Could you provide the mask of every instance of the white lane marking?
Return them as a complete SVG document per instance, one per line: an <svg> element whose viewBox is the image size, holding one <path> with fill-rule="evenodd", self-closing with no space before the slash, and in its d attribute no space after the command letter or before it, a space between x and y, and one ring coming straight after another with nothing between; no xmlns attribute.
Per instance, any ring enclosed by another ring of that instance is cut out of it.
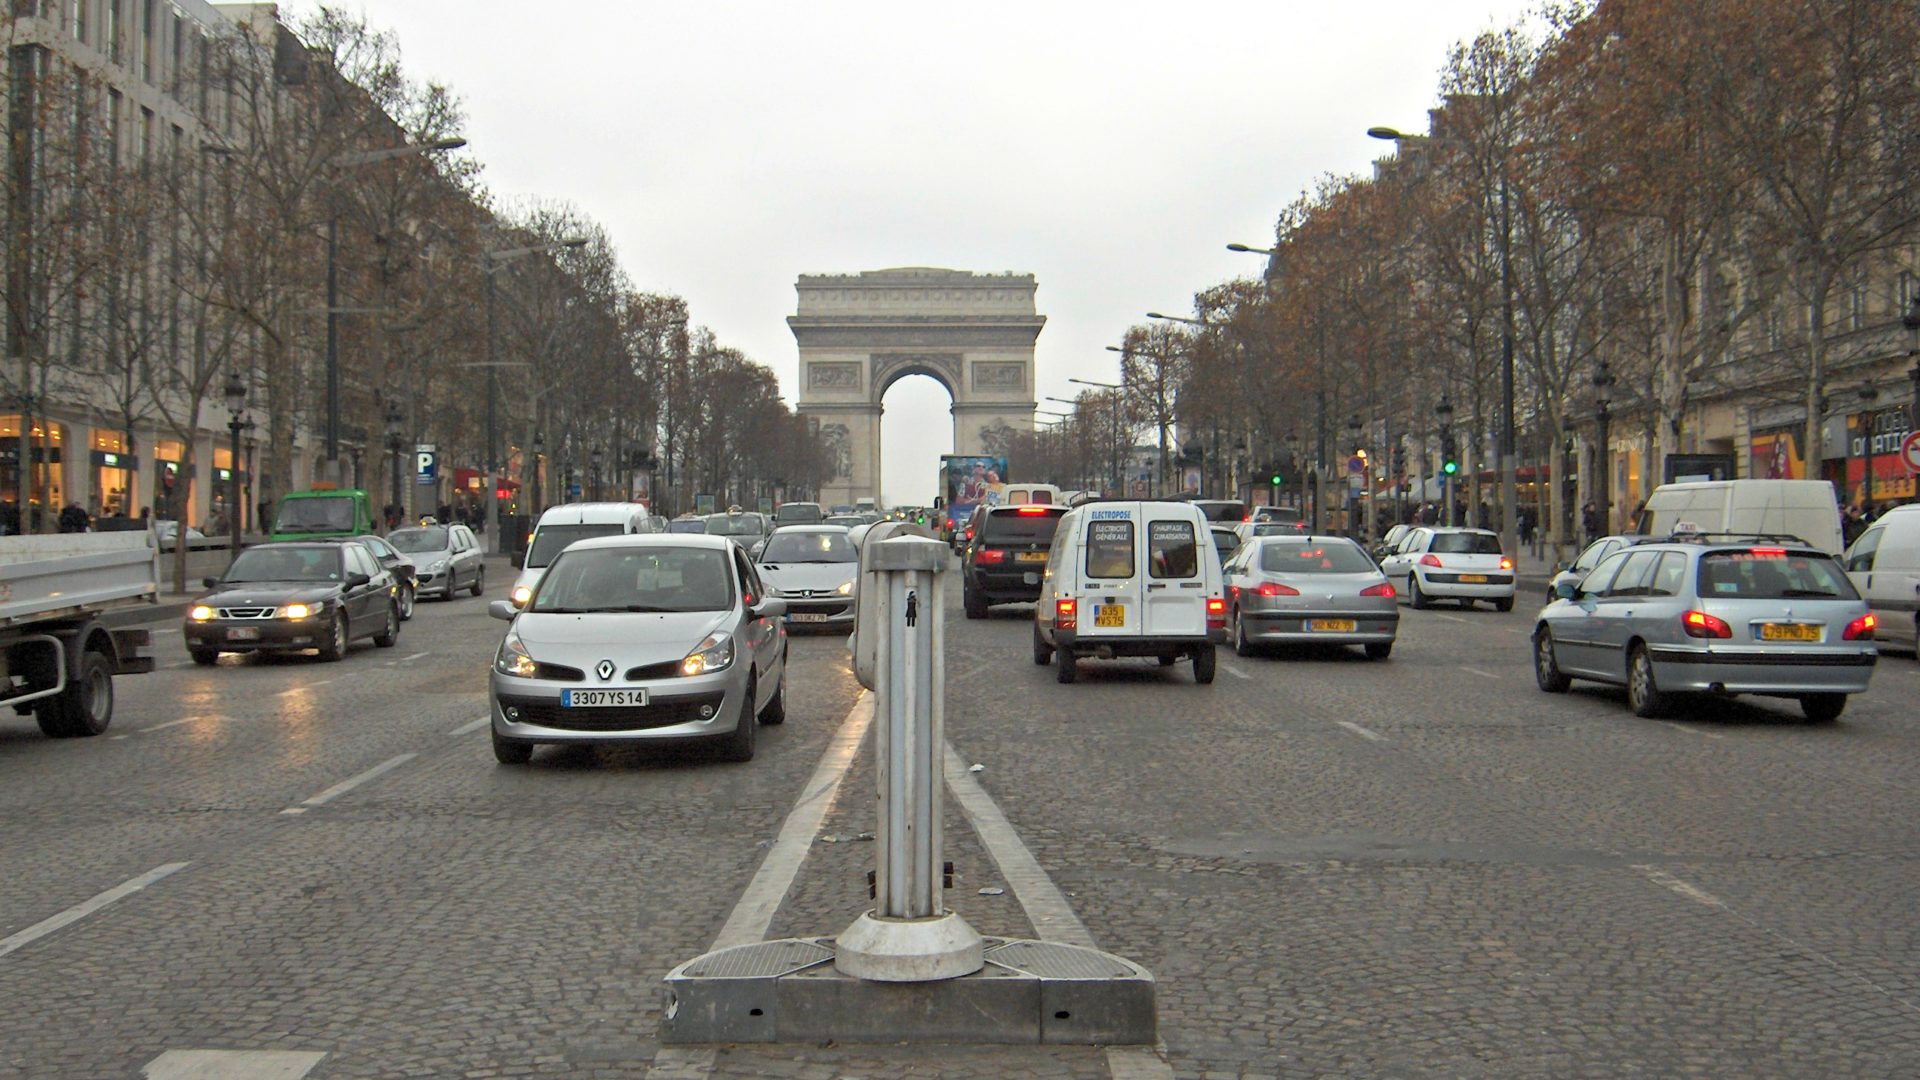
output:
<svg viewBox="0 0 1920 1080"><path fill-rule="evenodd" d="M1253 675L1247 672L1243 671L1232 665L1222 664L1218 666L1229 674L1245 680L1250 680L1255 679Z"/></svg>
<svg viewBox="0 0 1920 1080"><path fill-rule="evenodd" d="M422 652L403 657L393 662L394 664L407 663L423 658L431 656L432 652Z"/></svg>
<svg viewBox="0 0 1920 1080"><path fill-rule="evenodd" d="M187 867L189 862L163 864L22 930L0 940L0 956L5 956L65 927L104 907L153 884Z"/></svg>
<svg viewBox="0 0 1920 1080"><path fill-rule="evenodd" d="M1497 680L1499 676L1483 670L1471 667L1462 666L1460 670L1491 680Z"/></svg>
<svg viewBox="0 0 1920 1080"><path fill-rule="evenodd" d="M150 630L150 634L179 634L183 631L178 627L165 627Z"/></svg>
<svg viewBox="0 0 1920 1080"><path fill-rule="evenodd" d="M1727 905L1715 896L1672 875L1654 866L1646 864L1635 864L1631 867L1640 872L1649 880L1680 895L1703 905L1727 911Z"/></svg>
<svg viewBox="0 0 1920 1080"><path fill-rule="evenodd" d="M322 1052L302 1051L227 1050L168 1050L143 1067L145 1080L300 1080L317 1067L327 1054Z"/></svg>
<svg viewBox="0 0 1920 1080"><path fill-rule="evenodd" d="M188 717L139 729L137 733L153 732L203 720L220 721L220 717Z"/></svg>
<svg viewBox="0 0 1920 1080"><path fill-rule="evenodd" d="M1389 741L1386 736L1380 734L1358 724L1342 720L1344 721L1336 721L1337 725L1348 730L1361 737L1377 743L1383 743Z"/></svg>
<svg viewBox="0 0 1920 1080"><path fill-rule="evenodd" d="M450 737L461 736L473 732L490 723L490 717L484 716L455 728L446 734Z"/></svg>
<svg viewBox="0 0 1920 1080"><path fill-rule="evenodd" d="M1723 734L1700 729L1676 722L1660 721L1666 726L1693 735L1717 739L1725 738Z"/></svg>
<svg viewBox="0 0 1920 1080"><path fill-rule="evenodd" d="M1449 615L1441 613L1434 613L1433 617L1439 619L1461 623L1468 623L1470 620L1459 616Z"/></svg>
<svg viewBox="0 0 1920 1080"><path fill-rule="evenodd" d="M312 689L336 682L340 677L336 677L308 682L281 692L277 695L284 697L304 693Z"/></svg>
<svg viewBox="0 0 1920 1080"><path fill-rule="evenodd" d="M708 951L760 942L813 844L822 821L835 802L840 784L852 764L874 715L874 696L863 691L829 744L778 833L774 843ZM646 1074L649 1080L701 1080L712 1073L718 1056L713 1048L665 1046L659 1049Z"/></svg>
<svg viewBox="0 0 1920 1080"><path fill-rule="evenodd" d="M945 776L948 787L1041 939L1096 949L1098 945L1065 896L1023 842L998 805L969 771L968 767L949 742L943 747ZM1164 1058L1164 1046L1158 1047L1108 1047L1106 1054L1110 1075L1118 1080L1170 1080L1174 1073Z"/></svg>
<svg viewBox="0 0 1920 1080"><path fill-rule="evenodd" d="M336 784L305 800L296 807L291 807L281 811L282 815L303 813L308 809L317 808L379 777L416 757L416 753L406 753L387 760L355 776Z"/></svg>

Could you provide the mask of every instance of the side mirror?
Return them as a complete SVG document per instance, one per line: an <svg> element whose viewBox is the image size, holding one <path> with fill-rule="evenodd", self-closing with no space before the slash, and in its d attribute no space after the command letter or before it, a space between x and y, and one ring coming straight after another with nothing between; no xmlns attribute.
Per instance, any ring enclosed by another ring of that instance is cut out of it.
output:
<svg viewBox="0 0 1920 1080"><path fill-rule="evenodd" d="M510 561L513 568L518 569L523 569L525 565L525 552L515 552L511 557Z"/></svg>
<svg viewBox="0 0 1920 1080"><path fill-rule="evenodd" d="M201 580L204 588L213 589L218 587L221 579L214 577L206 577Z"/></svg>
<svg viewBox="0 0 1920 1080"><path fill-rule="evenodd" d="M516 616L519 610L511 601L503 600L491 601L488 607L488 614L495 619L510 621Z"/></svg>
<svg viewBox="0 0 1920 1080"><path fill-rule="evenodd" d="M783 617L788 609L785 600L781 598L763 597L750 608L755 617L772 619Z"/></svg>
<svg viewBox="0 0 1920 1080"><path fill-rule="evenodd" d="M349 589L355 589L364 587L370 584L372 580L370 576L362 573L349 573L344 580L345 587Z"/></svg>
<svg viewBox="0 0 1920 1080"><path fill-rule="evenodd" d="M1553 587L1553 594L1556 599L1576 600L1580 595L1577 583L1572 582L1560 582Z"/></svg>

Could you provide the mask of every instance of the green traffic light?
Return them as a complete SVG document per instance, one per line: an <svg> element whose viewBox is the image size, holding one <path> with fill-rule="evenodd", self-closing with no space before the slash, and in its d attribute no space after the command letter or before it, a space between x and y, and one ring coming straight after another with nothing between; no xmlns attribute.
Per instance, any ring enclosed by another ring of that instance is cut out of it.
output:
<svg viewBox="0 0 1920 1080"><path fill-rule="evenodd" d="M1283 484L1284 480L1283 476L1276 473L1271 478L1271 482L1272 486L1279 486Z"/></svg>
<svg viewBox="0 0 1920 1080"><path fill-rule="evenodd" d="M1458 463L1449 459L1443 465L1443 472L1450 476L1458 473Z"/></svg>

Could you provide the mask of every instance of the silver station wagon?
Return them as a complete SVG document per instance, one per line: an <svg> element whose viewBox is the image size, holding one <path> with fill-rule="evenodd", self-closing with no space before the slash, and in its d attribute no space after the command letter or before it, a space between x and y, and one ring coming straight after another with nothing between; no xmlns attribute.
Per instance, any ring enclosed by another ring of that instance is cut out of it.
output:
<svg viewBox="0 0 1920 1080"><path fill-rule="evenodd" d="M1797 699L1809 722L1832 722L1842 713L1848 695L1865 691L1875 664L1874 618L1836 560L1795 538L1676 534L1667 540L1630 546L1605 558L1577 584L1556 585L1556 599L1541 611L1533 636L1534 669L1541 691L1565 693L1573 677L1626 685L1631 709L1644 718L1666 715L1679 693L1754 694Z"/></svg>
<svg viewBox="0 0 1920 1080"><path fill-rule="evenodd" d="M770 598L740 547L721 535L637 534L577 541L556 557L523 609L504 599L490 605L490 614L511 621L490 674L493 748L502 764L524 764L539 743L598 743L712 738L729 760L749 760L754 753L756 723L780 723L786 715L784 600Z"/></svg>

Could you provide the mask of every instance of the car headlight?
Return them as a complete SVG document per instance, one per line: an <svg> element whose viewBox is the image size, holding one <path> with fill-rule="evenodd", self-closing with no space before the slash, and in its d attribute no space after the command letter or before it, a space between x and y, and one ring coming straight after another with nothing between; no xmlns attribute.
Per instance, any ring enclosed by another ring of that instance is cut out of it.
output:
<svg viewBox="0 0 1920 1080"><path fill-rule="evenodd" d="M215 609L206 605L195 605L188 612L190 620L198 622L209 621L215 617Z"/></svg>
<svg viewBox="0 0 1920 1080"><path fill-rule="evenodd" d="M847 596L853 594L854 582L850 580L838 586L837 591L840 595Z"/></svg>
<svg viewBox="0 0 1920 1080"><path fill-rule="evenodd" d="M293 603L277 608L274 617L293 620L304 619L324 611L324 603L318 604Z"/></svg>
<svg viewBox="0 0 1920 1080"><path fill-rule="evenodd" d="M504 637L494 662L494 669L503 674L515 677L530 678L534 676L537 665L516 633L509 631Z"/></svg>
<svg viewBox="0 0 1920 1080"><path fill-rule="evenodd" d="M446 569L447 563L447 559L439 559L430 563L427 567L428 574L437 574L442 572Z"/></svg>
<svg viewBox="0 0 1920 1080"><path fill-rule="evenodd" d="M517 585L510 590L510 600L515 606L524 607L529 601L533 592L529 586Z"/></svg>
<svg viewBox="0 0 1920 1080"><path fill-rule="evenodd" d="M716 672L724 669L732 663L734 656L733 642L729 633L717 632L702 640L681 662L680 669L683 676L694 676Z"/></svg>

